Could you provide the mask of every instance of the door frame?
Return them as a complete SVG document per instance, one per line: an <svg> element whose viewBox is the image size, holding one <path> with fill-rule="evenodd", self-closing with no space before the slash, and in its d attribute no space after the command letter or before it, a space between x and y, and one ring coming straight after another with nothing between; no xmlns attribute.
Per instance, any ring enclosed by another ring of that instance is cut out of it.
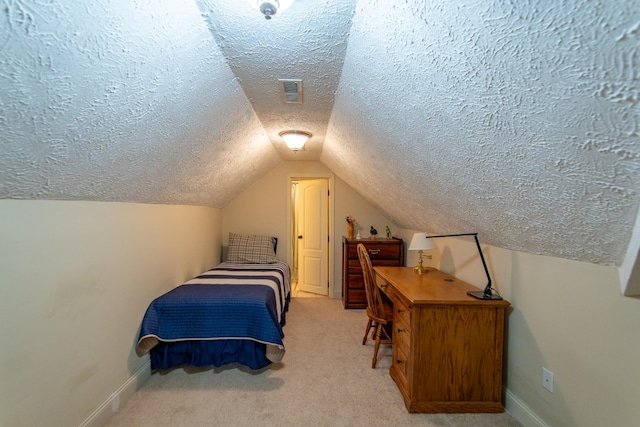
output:
<svg viewBox="0 0 640 427"><path fill-rule="evenodd" d="M332 298L336 284L333 283L335 262L334 255L334 243L335 235L334 231L335 187L335 182L334 175L330 173L287 173L287 194L290 194L292 181L300 179L327 179L329 188L329 216L328 220L329 226L329 240L327 248L328 252L328 278L329 284L328 297ZM287 215L287 241L292 243L291 225L291 215L291 197L288 196L286 209ZM293 261L292 257L293 249L291 246L287 255L289 265L293 265Z"/></svg>

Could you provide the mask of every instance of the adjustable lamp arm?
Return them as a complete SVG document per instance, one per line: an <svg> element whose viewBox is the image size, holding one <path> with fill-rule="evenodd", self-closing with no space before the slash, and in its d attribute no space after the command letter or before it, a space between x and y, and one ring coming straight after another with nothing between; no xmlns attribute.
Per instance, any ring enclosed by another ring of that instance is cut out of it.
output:
<svg viewBox="0 0 640 427"><path fill-rule="evenodd" d="M492 283L490 275L479 243L478 236L477 238L478 233L461 233L459 234L452 234L432 236L426 236L427 239L433 238L450 237L473 236L481 259L488 282L483 291L479 292L474 292L470 291L466 293L471 296L479 299L498 300L503 299L498 295L492 295Z"/></svg>

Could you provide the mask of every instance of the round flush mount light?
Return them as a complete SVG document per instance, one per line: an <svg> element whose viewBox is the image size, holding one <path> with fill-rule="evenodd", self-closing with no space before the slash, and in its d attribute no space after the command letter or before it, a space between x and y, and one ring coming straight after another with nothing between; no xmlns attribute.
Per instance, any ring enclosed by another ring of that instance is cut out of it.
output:
<svg viewBox="0 0 640 427"><path fill-rule="evenodd" d="M287 130L279 133L279 134L289 148L295 151L302 149L305 144L309 139L313 135L307 132L292 130Z"/></svg>
<svg viewBox="0 0 640 427"><path fill-rule="evenodd" d="M253 7L258 9L264 15L266 19L269 19L279 11L281 12L285 10L292 4L294 0L248 0L249 4Z"/></svg>

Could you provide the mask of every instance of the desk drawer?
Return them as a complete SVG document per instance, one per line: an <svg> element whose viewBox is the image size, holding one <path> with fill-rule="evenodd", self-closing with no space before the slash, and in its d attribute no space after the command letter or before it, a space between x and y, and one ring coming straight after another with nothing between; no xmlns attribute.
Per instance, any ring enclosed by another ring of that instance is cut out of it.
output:
<svg viewBox="0 0 640 427"><path fill-rule="evenodd" d="M394 299L393 287L389 285L389 284L385 279L381 277L377 274L375 274L376 285L379 287L383 294L384 293L389 299L389 300L393 301Z"/></svg>
<svg viewBox="0 0 640 427"><path fill-rule="evenodd" d="M394 300L394 324L403 324L406 330L409 331L411 323L411 312L410 305L406 303L402 298L396 297Z"/></svg>
<svg viewBox="0 0 640 427"><path fill-rule="evenodd" d="M401 322L400 323L394 322L393 325L393 340L402 351L407 355L410 353L411 331L410 327L407 326Z"/></svg>
<svg viewBox="0 0 640 427"><path fill-rule="evenodd" d="M409 354L403 346L395 345L393 347L393 364L397 371L401 376L400 380L404 383L401 387L407 388L407 376L409 360Z"/></svg>

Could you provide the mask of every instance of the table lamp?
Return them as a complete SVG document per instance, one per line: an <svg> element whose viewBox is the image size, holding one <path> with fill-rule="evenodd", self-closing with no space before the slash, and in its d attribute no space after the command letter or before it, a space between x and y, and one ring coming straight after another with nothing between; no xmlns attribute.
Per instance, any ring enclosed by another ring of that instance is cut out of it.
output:
<svg viewBox="0 0 640 427"><path fill-rule="evenodd" d="M492 282L489 273L477 235L479 233L469 233L453 234L430 236L423 232L425 240L429 241L433 238L451 237L468 236L473 236L475 241L476 245L488 282L483 291L471 291L467 292L468 295L478 299L487 300L501 300L502 296L492 293Z"/></svg>
<svg viewBox="0 0 640 427"><path fill-rule="evenodd" d="M423 232L419 233L415 233L412 238L408 250L417 250L419 254L419 260L418 264L414 268L414 272L418 274L426 273L431 268L423 266L423 250L431 250L436 248L435 244L430 240L432 239L427 238L428 234ZM426 258L431 259L430 255Z"/></svg>

